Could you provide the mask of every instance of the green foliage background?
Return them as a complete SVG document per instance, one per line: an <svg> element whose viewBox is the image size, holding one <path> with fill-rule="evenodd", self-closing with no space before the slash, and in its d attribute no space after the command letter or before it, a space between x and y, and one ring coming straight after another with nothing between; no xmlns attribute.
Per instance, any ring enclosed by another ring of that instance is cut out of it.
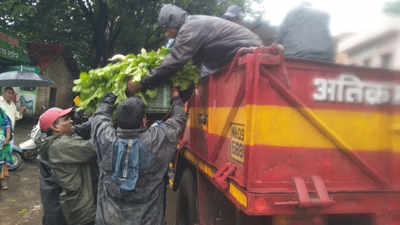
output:
<svg viewBox="0 0 400 225"><path fill-rule="evenodd" d="M57 43L71 47L74 58L83 72L95 68L105 66L108 58L117 53L125 55L134 52L138 52L141 48L150 49L157 49L166 41L157 23L158 11L164 3L173 3L185 9L191 14L201 14L221 16L229 4L237 4L249 10L249 3L259 0L143 0L0 0L0 27L16 34L23 40L30 42L45 43Z"/></svg>

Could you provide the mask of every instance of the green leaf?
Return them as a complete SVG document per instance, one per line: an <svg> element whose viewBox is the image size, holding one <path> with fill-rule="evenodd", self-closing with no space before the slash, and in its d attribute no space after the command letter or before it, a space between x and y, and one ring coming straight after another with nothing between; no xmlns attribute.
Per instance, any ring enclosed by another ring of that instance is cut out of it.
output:
<svg viewBox="0 0 400 225"><path fill-rule="evenodd" d="M94 112L98 104L106 93L110 91L117 95L116 105L128 97L125 95L126 87L126 83L130 77L132 78L132 82L139 82L141 79L149 74L151 70L160 65L166 54L170 51L166 48L162 48L157 51L142 51L139 55L130 54L120 57L121 61L107 65L103 67L80 73L80 79L74 81L75 86L73 88L73 92L79 92L81 100L82 100L80 108L88 111L89 112ZM177 87L181 90L185 90L192 85L197 83L199 79L198 74L198 69L189 62L171 78L173 87ZM140 96L146 104L148 104L146 99L152 99L157 97L157 89L153 90L148 90L144 93L139 93L138 96Z"/></svg>

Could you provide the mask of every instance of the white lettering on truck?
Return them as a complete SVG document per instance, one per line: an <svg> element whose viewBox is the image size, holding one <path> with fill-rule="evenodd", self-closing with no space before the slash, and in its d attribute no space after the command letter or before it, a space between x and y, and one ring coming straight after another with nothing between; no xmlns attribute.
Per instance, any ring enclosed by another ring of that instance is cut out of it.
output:
<svg viewBox="0 0 400 225"><path fill-rule="evenodd" d="M313 99L316 101L339 102L354 104L367 104L371 105L394 104L400 104L400 85L395 85L392 83L365 81L361 81L356 75L341 74L337 79L330 79L318 78L314 79L313 83L316 90L313 95Z"/></svg>

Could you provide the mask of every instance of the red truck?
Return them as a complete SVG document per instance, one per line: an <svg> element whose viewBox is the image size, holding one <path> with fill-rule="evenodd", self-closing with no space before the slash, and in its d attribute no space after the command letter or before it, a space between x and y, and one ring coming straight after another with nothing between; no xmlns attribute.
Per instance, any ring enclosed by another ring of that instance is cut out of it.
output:
<svg viewBox="0 0 400 225"><path fill-rule="evenodd" d="M400 225L400 73L396 71L349 66L285 58L279 48L273 46L259 48L252 51L239 51L229 66L220 72L201 79L188 105L189 118L177 152L174 164L175 174L173 186L178 192L177 215L177 225L218 225L223 224L250 225L254 224L283 225Z"/></svg>

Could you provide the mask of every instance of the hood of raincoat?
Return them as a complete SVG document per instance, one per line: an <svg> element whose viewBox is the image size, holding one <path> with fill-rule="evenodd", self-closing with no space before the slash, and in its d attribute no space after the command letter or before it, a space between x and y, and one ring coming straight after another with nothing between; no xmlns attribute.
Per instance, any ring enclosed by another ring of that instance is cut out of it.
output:
<svg viewBox="0 0 400 225"><path fill-rule="evenodd" d="M241 7L237 5L233 5L229 6L223 16L223 18L230 19L242 19L243 17L243 11Z"/></svg>
<svg viewBox="0 0 400 225"><path fill-rule="evenodd" d="M159 25L163 27L170 28L175 28L179 29L185 22L186 18L189 14L184 10L174 5L170 4L166 4L161 8L158 19Z"/></svg>

